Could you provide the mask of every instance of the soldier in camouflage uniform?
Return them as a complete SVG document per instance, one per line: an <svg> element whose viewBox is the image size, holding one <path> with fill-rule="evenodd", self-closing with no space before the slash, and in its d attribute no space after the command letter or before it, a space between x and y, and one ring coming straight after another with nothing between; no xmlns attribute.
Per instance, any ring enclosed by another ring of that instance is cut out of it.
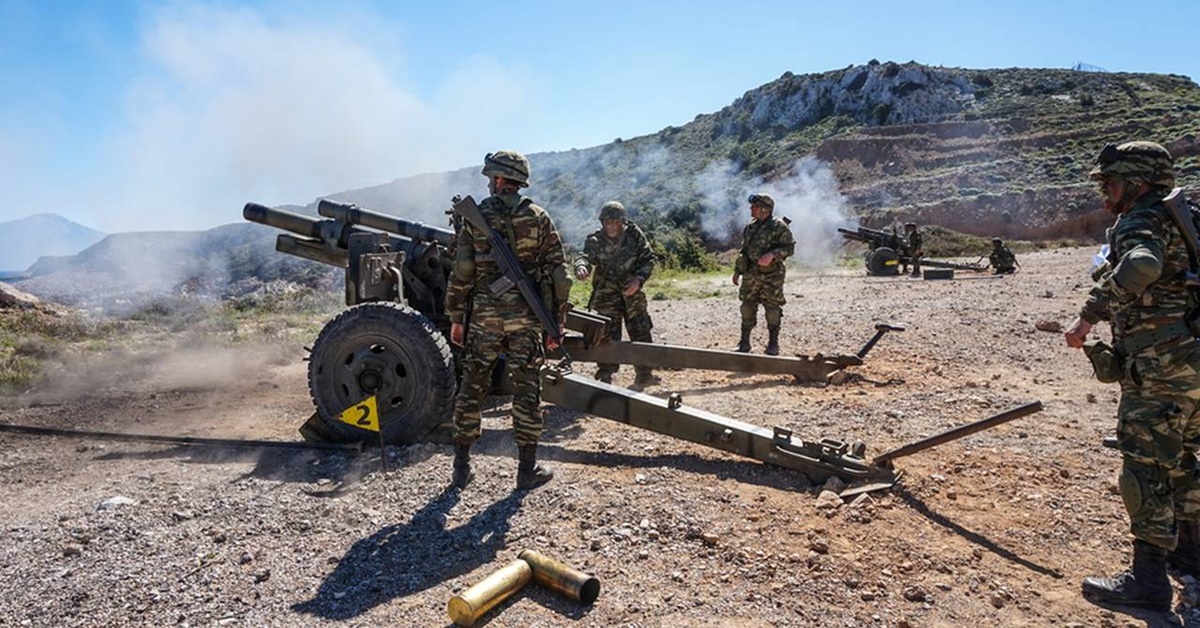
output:
<svg viewBox="0 0 1200 628"><path fill-rule="evenodd" d="M624 206L615 200L602 205L599 217L602 227L586 238L583 253L576 258L574 265L576 278L580 280L592 279L593 290L588 307L611 319L606 335L613 340L620 341L622 334L622 320L632 341L652 343L651 330L653 326L647 307L647 298L642 288L652 272L655 259L647 238L639 227L627 219ZM634 386L639 388L659 382L649 366L637 366ZM609 383L620 366L616 364L599 364L595 379Z"/></svg>
<svg viewBox="0 0 1200 628"><path fill-rule="evenodd" d="M989 255L989 263L993 270L993 275L1010 274L1016 272L1016 260L1015 256L1010 249L1006 246L1000 238L992 238L993 249Z"/></svg>
<svg viewBox="0 0 1200 628"><path fill-rule="evenodd" d="M540 368L544 361L543 343L550 350L558 346L546 337L537 317L517 288L495 296L487 287L502 276L493 258L487 236L465 222L457 235L457 248L446 296L445 310L451 321L451 342L466 349L461 355L462 379L455 402L454 425L455 456L452 483L464 489L473 477L469 464L469 447L481 434L481 403L491 385L493 368L504 353L513 391L512 416L519 455L517 489L530 489L548 481L553 472L536 462L536 449L544 425L540 409ZM550 308L564 321L570 286L560 234L546 211L518 192L529 183L529 162L524 156L511 150L487 154L482 172L488 179L489 196L478 206L492 228L504 236L525 272L540 286Z"/></svg>
<svg viewBox="0 0 1200 628"><path fill-rule="evenodd" d="M786 271L784 261L794 253L794 240L787 221L773 217L774 199L766 193L750 194L748 199L753 220L742 231L743 244L736 262L732 281L734 285L740 285L739 296L741 303L741 337L736 350L744 353L750 351L750 335L757 322L757 310L760 303L763 307L769 334L768 344L765 351L766 355L779 355L779 335L782 317L782 307L786 302L783 290Z"/></svg>
<svg viewBox="0 0 1200 628"><path fill-rule="evenodd" d="M911 259L913 269L911 275L913 277L921 277L920 260L923 253L923 238L915 223L905 223L906 240L904 241L903 253L907 258ZM906 259L902 257L902 262L901 274L906 273L908 264L903 262Z"/></svg>
<svg viewBox="0 0 1200 628"><path fill-rule="evenodd" d="M1121 397L1117 413L1117 441L1123 460L1118 484L1134 537L1132 568L1113 577L1088 577L1082 584L1084 594L1106 602L1169 610L1174 592L1166 571L1168 563L1194 575L1200 575L1200 484L1195 455L1200 446L1200 344L1184 319L1197 305L1195 293L1182 279L1189 266L1188 249L1162 200L1174 185L1173 161L1168 151L1159 144L1140 141L1105 147L1090 175L1099 182L1105 206L1117 218L1108 232L1109 256L1093 276L1098 277L1077 319L1065 333L1067 346L1085 348L1102 381L1120 381ZM1085 341L1094 324L1104 319L1111 323L1113 350L1093 352L1104 344Z"/></svg>

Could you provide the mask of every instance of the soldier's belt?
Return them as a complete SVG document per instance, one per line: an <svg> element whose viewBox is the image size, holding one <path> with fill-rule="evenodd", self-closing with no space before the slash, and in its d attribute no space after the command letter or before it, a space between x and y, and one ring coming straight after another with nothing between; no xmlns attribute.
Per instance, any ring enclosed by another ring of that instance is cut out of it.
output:
<svg viewBox="0 0 1200 628"><path fill-rule="evenodd" d="M1133 357L1145 349L1171 341L1194 337L1187 321L1179 321L1168 325L1151 330L1149 330L1128 334L1116 343L1116 349L1122 356Z"/></svg>

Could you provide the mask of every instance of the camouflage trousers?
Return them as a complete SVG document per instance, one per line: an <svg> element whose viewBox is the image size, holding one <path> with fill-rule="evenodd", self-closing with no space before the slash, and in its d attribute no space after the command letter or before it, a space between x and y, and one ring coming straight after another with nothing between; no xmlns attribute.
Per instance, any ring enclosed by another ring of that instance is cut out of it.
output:
<svg viewBox="0 0 1200 628"><path fill-rule="evenodd" d="M461 359L462 378L455 401L454 424L454 442L469 445L481 436L481 404L491 387L493 370L502 353L506 356L506 364L513 391L512 412L515 440L518 446L537 444L543 429L543 420L540 408L540 369L544 361L544 348L541 329L536 321L531 322L527 317L474 316L467 333L466 346Z"/></svg>
<svg viewBox="0 0 1200 628"><path fill-rule="evenodd" d="M785 277L782 271L765 274L758 274L753 271L742 276L739 291L742 330L756 327L758 305L762 305L768 327L779 327L782 320L782 306L786 304L783 287Z"/></svg>
<svg viewBox="0 0 1200 628"><path fill-rule="evenodd" d="M1117 436L1123 459L1119 480L1120 494L1131 521L1131 531L1137 539L1172 551L1177 545L1177 520L1200 520L1200 482L1196 456L1200 446L1200 344L1189 339L1183 346L1164 351L1144 350L1126 364L1118 413Z"/></svg>
<svg viewBox="0 0 1200 628"><path fill-rule="evenodd" d="M611 340L619 342L622 338L622 321L628 331L630 339L637 342L652 342L651 332L653 324L648 311L648 305L645 293L641 290L630 296L624 296L623 287L618 289L596 289L590 302L590 309L610 319L606 332L607 337ZM619 364L598 364L597 374L613 374L619 370ZM645 367L635 367L636 373L649 375L652 369Z"/></svg>

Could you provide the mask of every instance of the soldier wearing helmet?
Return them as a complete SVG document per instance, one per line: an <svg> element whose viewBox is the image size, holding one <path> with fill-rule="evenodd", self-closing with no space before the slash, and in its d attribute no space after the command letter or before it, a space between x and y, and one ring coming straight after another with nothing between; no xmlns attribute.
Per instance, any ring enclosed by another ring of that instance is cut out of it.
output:
<svg viewBox="0 0 1200 628"><path fill-rule="evenodd" d="M778 355L783 306L786 302L783 291L786 269L783 261L794 253L795 242L787 221L773 216L775 201L769 194L757 193L749 195L748 201L752 222L745 227L742 234L743 242L735 267L732 283L739 286L739 297L741 301L741 336L736 351L749 353L751 332L757 323L757 311L759 304L763 306L769 337L765 353L769 355Z"/></svg>
<svg viewBox="0 0 1200 628"><path fill-rule="evenodd" d="M1195 291L1184 283L1189 264L1188 250L1163 201L1174 185L1174 162L1166 148L1153 142L1139 141L1104 146L1089 177L1098 182L1104 207L1116 217L1107 234L1109 254L1077 318L1064 334L1067 346L1084 349L1102 381L1120 381L1121 397L1117 412L1117 442L1123 458L1118 484L1134 537L1132 567L1113 577L1086 577L1082 586L1084 594L1105 603L1170 610L1174 590L1167 576L1168 563L1193 576L1200 575L1200 485L1195 468L1200 441L1200 345L1187 321L1197 306ZM1113 346L1087 339L1094 325L1104 319L1110 323Z"/></svg>
<svg viewBox="0 0 1200 628"><path fill-rule="evenodd" d="M470 445L481 436L481 403L490 386L493 370L503 353L513 389L512 417L519 454L517 489L530 489L550 480L553 472L536 462L536 449L544 425L540 409L540 368L544 361L544 350L557 348L553 341L545 337L537 317L517 289L495 294L487 288L502 276L493 258L487 235L464 223L457 236L458 244L446 294L445 311L451 321L450 341L464 349L460 357L462 380L455 400L454 427L455 456L451 483L464 489L473 477L469 463ZM503 235L523 268L541 288L546 304L560 316L560 324L565 318L571 282L559 233L547 212L518 191L529 185L530 171L529 161L516 151L499 151L486 155L482 172L488 179L489 196L478 206L492 228Z"/></svg>
<svg viewBox="0 0 1200 628"><path fill-rule="evenodd" d="M642 230L627 218L624 206L618 201L609 201L602 205L599 215L601 228L586 237L583 252L574 261L575 277L580 280L592 279L592 294L587 307L609 318L608 337L620 341L623 321L632 341L652 343L651 331L653 326L643 286L651 275L655 259L649 243ZM642 388L659 382L650 367L636 366L634 388ZM595 379L609 383L619 368L619 364L599 364Z"/></svg>
<svg viewBox="0 0 1200 628"><path fill-rule="evenodd" d="M905 231L905 239L903 242L903 254L900 261L902 266L901 271L902 274L907 272L908 262L911 261L913 269L911 275L913 277L921 277L920 260L923 254L923 240L922 235L919 231L916 224L912 222L909 222L904 225Z"/></svg>
<svg viewBox="0 0 1200 628"><path fill-rule="evenodd" d="M1017 264L1015 256L1012 252L1003 242L1001 238L993 238L992 241L993 248L989 255L989 264L993 269L993 274L999 275L1004 274L1011 274L1015 272Z"/></svg>

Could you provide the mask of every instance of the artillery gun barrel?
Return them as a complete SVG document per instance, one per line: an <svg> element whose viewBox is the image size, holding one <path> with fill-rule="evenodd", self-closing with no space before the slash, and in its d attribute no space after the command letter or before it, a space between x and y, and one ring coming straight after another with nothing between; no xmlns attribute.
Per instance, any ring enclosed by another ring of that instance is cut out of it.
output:
<svg viewBox="0 0 1200 628"><path fill-rule="evenodd" d="M318 204L318 214L349 224L360 225L425 242L435 242L443 246L449 246L455 235L451 229L436 227L374 211L357 207L356 205L321 199Z"/></svg>
<svg viewBox="0 0 1200 628"><path fill-rule="evenodd" d="M270 208L260 204L249 202L244 206L243 217L249 221L285 230L309 238L323 238L322 222L311 217L280 209Z"/></svg>

